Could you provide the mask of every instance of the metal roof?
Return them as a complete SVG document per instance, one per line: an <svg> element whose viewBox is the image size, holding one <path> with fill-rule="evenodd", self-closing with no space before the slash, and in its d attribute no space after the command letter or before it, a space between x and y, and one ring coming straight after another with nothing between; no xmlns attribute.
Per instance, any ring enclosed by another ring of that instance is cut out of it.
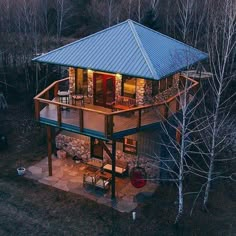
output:
<svg viewBox="0 0 236 236"><path fill-rule="evenodd" d="M196 49L188 45L155 31L131 20L126 20L126 21L76 41L37 57L32 61L62 65L81 68L86 68L94 70L103 71L159 80L164 77L189 66L199 61L207 58L207 54Z"/></svg>

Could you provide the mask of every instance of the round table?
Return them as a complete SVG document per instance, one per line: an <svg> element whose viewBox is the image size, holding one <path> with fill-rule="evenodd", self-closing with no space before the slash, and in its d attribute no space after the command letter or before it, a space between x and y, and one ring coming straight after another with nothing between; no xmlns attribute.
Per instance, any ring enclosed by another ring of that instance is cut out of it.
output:
<svg viewBox="0 0 236 236"><path fill-rule="evenodd" d="M79 101L81 106L84 106L84 96L80 94L76 95L72 95L72 104L75 105L76 105L77 101Z"/></svg>

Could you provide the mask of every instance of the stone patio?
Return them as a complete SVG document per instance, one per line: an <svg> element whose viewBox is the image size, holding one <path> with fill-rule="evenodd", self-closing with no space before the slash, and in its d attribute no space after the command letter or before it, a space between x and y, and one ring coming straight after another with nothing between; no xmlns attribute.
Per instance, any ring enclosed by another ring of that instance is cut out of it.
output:
<svg viewBox="0 0 236 236"><path fill-rule="evenodd" d="M41 183L52 186L61 190L78 194L96 202L113 208L121 212L131 212L138 206L140 195L143 196L142 199L152 196L156 189L157 185L153 183L149 182L143 188L139 189L132 186L130 182L129 177L116 177L116 200L115 202L111 200L111 188L107 191L91 186L83 187L83 175L86 171L87 165L82 163L75 163L72 158L62 159L52 156L53 176L48 176L48 164L47 157L43 159L39 162L34 165L29 167L26 172L25 177L33 179L38 181Z"/></svg>

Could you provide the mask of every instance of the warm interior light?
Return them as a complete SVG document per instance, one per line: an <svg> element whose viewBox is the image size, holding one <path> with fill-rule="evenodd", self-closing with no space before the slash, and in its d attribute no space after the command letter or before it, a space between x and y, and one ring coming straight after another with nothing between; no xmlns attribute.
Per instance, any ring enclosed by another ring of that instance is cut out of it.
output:
<svg viewBox="0 0 236 236"><path fill-rule="evenodd" d="M92 73L93 71L90 69L88 69L88 73Z"/></svg>

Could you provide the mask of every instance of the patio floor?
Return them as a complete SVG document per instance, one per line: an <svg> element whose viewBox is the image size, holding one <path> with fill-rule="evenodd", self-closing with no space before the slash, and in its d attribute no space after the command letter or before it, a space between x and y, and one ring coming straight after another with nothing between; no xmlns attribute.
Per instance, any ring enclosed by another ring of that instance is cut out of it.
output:
<svg viewBox="0 0 236 236"><path fill-rule="evenodd" d="M48 176L48 164L47 157L35 164L29 167L26 172L25 177L37 180L41 183L60 189L64 191L70 192L81 195L91 200L95 201L99 204L103 204L107 206L112 207L117 210L121 212L131 212L137 207L140 199L146 200L144 199L152 196L156 189L157 185L153 183L149 182L143 188L139 189L132 186L130 182L129 177L116 177L116 200L115 202L111 200L111 188L107 191L91 186L83 186L83 175L86 171L88 165L81 163L76 164L71 158L64 159L59 159L52 155L53 176Z"/></svg>

